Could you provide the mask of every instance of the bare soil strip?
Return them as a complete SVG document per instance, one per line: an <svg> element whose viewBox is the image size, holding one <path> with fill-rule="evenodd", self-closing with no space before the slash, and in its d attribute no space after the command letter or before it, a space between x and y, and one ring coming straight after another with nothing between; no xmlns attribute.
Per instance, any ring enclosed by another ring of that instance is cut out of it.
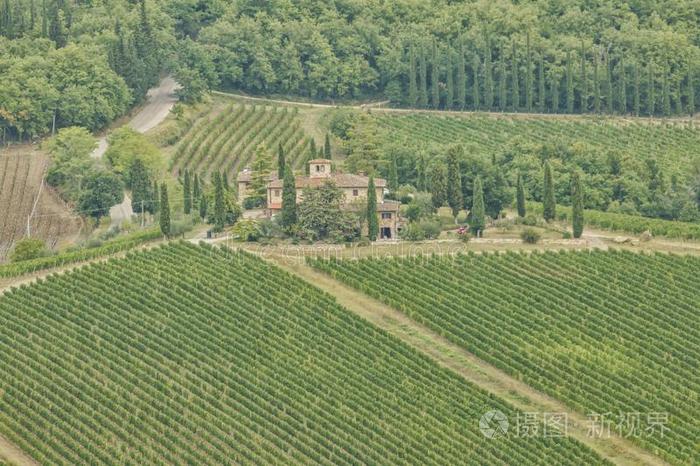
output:
<svg viewBox="0 0 700 466"><path fill-rule="evenodd" d="M588 424L585 416L572 410L561 402L538 391L485 362L442 337L433 331L417 323L398 311L345 285L326 275L298 261L286 261L280 258L272 257L274 263L334 296L341 305L383 329L427 355L440 365L457 373L468 381L503 399L524 412L555 413L566 413L568 421L568 435L586 445L603 457L619 465L665 465L665 461L627 440L612 433L609 438L598 438L588 435Z"/></svg>
<svg viewBox="0 0 700 466"><path fill-rule="evenodd" d="M13 444L5 439L4 437L0 436L0 459L3 459L13 465L20 466L37 466L40 464L19 449Z"/></svg>

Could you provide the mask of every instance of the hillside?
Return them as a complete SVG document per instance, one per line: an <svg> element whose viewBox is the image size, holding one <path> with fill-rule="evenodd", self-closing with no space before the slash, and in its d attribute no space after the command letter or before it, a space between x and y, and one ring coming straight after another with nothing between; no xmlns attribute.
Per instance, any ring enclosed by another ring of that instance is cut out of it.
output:
<svg viewBox="0 0 700 466"><path fill-rule="evenodd" d="M47 155L29 146L20 146L20 148L0 149L0 261L5 259L16 241L26 236L28 219L31 236L45 240L49 247L53 247L63 239L71 239L78 233L83 221L63 203L52 189L43 183L48 161Z"/></svg>
<svg viewBox="0 0 700 466"><path fill-rule="evenodd" d="M0 379L0 432L40 463L56 465L69 464L324 464L413 464L502 463L517 459L519 464L604 464L603 460L574 440L557 436L528 438L507 435L489 443L479 430L479 419L489 410L497 409L514 422L518 413L504 402L480 390L339 306L330 296L251 255L179 243L87 267L6 293L0 300L0 365L7 376Z"/></svg>

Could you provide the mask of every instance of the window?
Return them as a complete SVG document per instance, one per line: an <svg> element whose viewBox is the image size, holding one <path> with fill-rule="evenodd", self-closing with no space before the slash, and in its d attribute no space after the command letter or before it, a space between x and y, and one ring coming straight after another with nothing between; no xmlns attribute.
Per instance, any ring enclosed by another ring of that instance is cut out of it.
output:
<svg viewBox="0 0 700 466"><path fill-rule="evenodd" d="M280 195L280 191L279 189L275 189L274 191L274 195L275 197L279 197Z"/></svg>
<svg viewBox="0 0 700 466"><path fill-rule="evenodd" d="M359 189L353 189L352 194L355 197L357 197L359 193L358 190Z"/></svg>
<svg viewBox="0 0 700 466"><path fill-rule="evenodd" d="M316 171L319 172L324 172L325 170L325 165L316 165Z"/></svg>
<svg viewBox="0 0 700 466"><path fill-rule="evenodd" d="M392 214L389 212L382 212L381 214L381 218L384 219L390 219L392 218Z"/></svg>

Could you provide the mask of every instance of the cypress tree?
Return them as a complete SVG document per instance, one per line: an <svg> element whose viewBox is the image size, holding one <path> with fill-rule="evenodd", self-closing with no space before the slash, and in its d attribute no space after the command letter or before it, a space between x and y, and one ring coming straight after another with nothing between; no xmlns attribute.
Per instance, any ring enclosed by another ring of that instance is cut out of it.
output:
<svg viewBox="0 0 700 466"><path fill-rule="evenodd" d="M281 141L278 146L278 156L277 161L278 167L278 179L282 179L284 177L285 169L285 164L286 164L284 151L283 148Z"/></svg>
<svg viewBox="0 0 700 466"><path fill-rule="evenodd" d="M197 209L199 205L199 201L201 194L201 189L200 184L199 177L196 172L193 177L192 200L192 210Z"/></svg>
<svg viewBox="0 0 700 466"><path fill-rule="evenodd" d="M545 84L544 61L544 57L543 53L540 53L540 58L538 68L538 109L539 113L544 113L546 104Z"/></svg>
<svg viewBox="0 0 700 466"><path fill-rule="evenodd" d="M283 177L282 204L281 217L280 222L283 227L288 228L297 223L296 204L296 195L295 178L290 168L286 167Z"/></svg>
<svg viewBox="0 0 700 466"><path fill-rule="evenodd" d="M421 47L421 51L419 63L419 84L418 107L421 108L426 108L428 105L427 76L427 61L425 51L423 47Z"/></svg>
<svg viewBox="0 0 700 466"><path fill-rule="evenodd" d="M183 210L186 215L190 214L192 206L191 179L190 173L187 168L184 175L183 190L184 203L183 204Z"/></svg>
<svg viewBox="0 0 700 466"><path fill-rule="evenodd" d="M151 188L151 182L146 168L141 159L137 158L131 164L129 172L129 179L131 190L131 202L132 210L136 213L143 213L143 211L152 211L152 205L150 201L152 195Z"/></svg>
<svg viewBox="0 0 700 466"><path fill-rule="evenodd" d="M230 186L228 180L228 176L226 171L223 171L223 173L221 177L222 186L225 192L231 191L230 190Z"/></svg>
<svg viewBox="0 0 700 466"><path fill-rule="evenodd" d="M544 187L543 210L543 216L546 221L549 221L555 219L556 213L556 207L552 174L550 162L546 161L544 169Z"/></svg>
<svg viewBox="0 0 700 466"><path fill-rule="evenodd" d="M493 109L494 93L493 75L492 64L492 51L490 43L490 40L487 40L487 47L485 56L484 69L485 103L484 101L486 111L490 111Z"/></svg>
<svg viewBox="0 0 700 466"><path fill-rule="evenodd" d="M152 197L152 211L154 214L160 210L160 188L158 183L155 179L153 182Z"/></svg>
<svg viewBox="0 0 700 466"><path fill-rule="evenodd" d="M160 189L160 214L159 221L160 229L162 233L165 237L169 237L171 232L170 215L170 209L169 205L167 185L163 182Z"/></svg>
<svg viewBox="0 0 700 466"><path fill-rule="evenodd" d="M566 64L566 88L567 95L566 99L567 111L568 114L573 114L574 110L574 92L573 69L571 55L571 51L567 51Z"/></svg>
<svg viewBox="0 0 700 466"><path fill-rule="evenodd" d="M516 200L518 216L524 218L526 214L526 209L524 188L520 171L517 175L516 190Z"/></svg>
<svg viewBox="0 0 700 466"><path fill-rule="evenodd" d="M439 63L440 59L437 45L435 41L433 41L432 55L431 72L431 104L433 109L440 109L439 79L440 73L439 69L440 65Z"/></svg>
<svg viewBox="0 0 700 466"><path fill-rule="evenodd" d="M379 230L377 211L377 200L374 179L371 175L368 182L367 205L367 212L368 237L370 241L376 241Z"/></svg>
<svg viewBox="0 0 700 466"><path fill-rule="evenodd" d="M585 48L583 42L581 42L581 72L580 81L581 79L580 88L580 113L587 113L589 109L588 80L586 66L586 53Z"/></svg>
<svg viewBox="0 0 700 466"><path fill-rule="evenodd" d="M456 218L463 204L461 179L459 165L459 157L462 152L461 146L452 146L448 149L447 156L447 202L452 210L452 214Z"/></svg>
<svg viewBox="0 0 700 466"><path fill-rule="evenodd" d="M675 91L674 96L674 113L677 115L682 115L684 111L683 110L683 106L681 98L681 91L682 83L680 77L679 79L674 87Z"/></svg>
<svg viewBox="0 0 700 466"><path fill-rule="evenodd" d="M408 103L407 101L409 107L415 107L417 103L418 97L418 92L416 79L417 77L417 69L415 47L412 43L409 49L409 74L408 97Z"/></svg>
<svg viewBox="0 0 700 466"><path fill-rule="evenodd" d="M520 107L520 94L519 87L518 64L517 53L516 48L514 40L512 43L511 70L511 106L513 112L517 112Z"/></svg>
<svg viewBox="0 0 700 466"><path fill-rule="evenodd" d="M528 112L532 112L533 104L533 100L534 88L532 72L532 55L530 41L530 36L529 31L526 36L526 73L525 77L526 83L526 108Z"/></svg>
<svg viewBox="0 0 700 466"><path fill-rule="evenodd" d="M44 39L48 37L48 12L47 8L46 3L47 0L42 0L42 14L41 31L41 35ZM156 194L160 191L156 190Z"/></svg>
<svg viewBox="0 0 700 466"><path fill-rule="evenodd" d="M456 92L457 108L462 111L466 106L466 88L467 84L466 79L466 67L464 51L460 47L457 69Z"/></svg>
<svg viewBox="0 0 700 466"><path fill-rule="evenodd" d="M687 71L687 110L688 114L692 117L695 111L695 98L694 81L691 66L689 63Z"/></svg>
<svg viewBox="0 0 700 466"><path fill-rule="evenodd" d="M388 173L388 189L392 192L396 192L399 186L397 162L395 154L392 154L390 158L389 168Z"/></svg>
<svg viewBox="0 0 700 466"><path fill-rule="evenodd" d="M626 114L628 109L627 100L627 82L625 66L624 61L624 55L621 51L618 66L618 80L619 84L618 95L618 109L621 114Z"/></svg>
<svg viewBox="0 0 700 466"><path fill-rule="evenodd" d="M505 111L507 107L507 83L506 68L505 59L503 54L501 54L499 62L500 63L499 68L499 108L501 112Z"/></svg>
<svg viewBox="0 0 700 466"><path fill-rule="evenodd" d="M474 110L479 110L480 106L480 90L479 75L480 61L478 55L475 53L473 57L473 67L472 98Z"/></svg>
<svg viewBox="0 0 700 466"><path fill-rule="evenodd" d="M447 176L445 164L439 163L434 165L430 173L430 180L429 182L433 205L436 208L442 207L445 204L447 196Z"/></svg>
<svg viewBox="0 0 700 466"><path fill-rule="evenodd" d="M671 111L669 79L668 78L668 65L664 66L662 77L662 112L664 117L670 116Z"/></svg>
<svg viewBox="0 0 700 466"><path fill-rule="evenodd" d="M599 115L601 109L600 106L600 93L599 72L598 55L594 49L593 70L593 90L594 112Z"/></svg>
<svg viewBox="0 0 700 466"><path fill-rule="evenodd" d="M416 188L420 191L428 191L427 173L426 164L426 160L425 156L423 152L419 152L416 163L416 169L417 175Z"/></svg>
<svg viewBox="0 0 700 466"><path fill-rule="evenodd" d="M651 62L647 66L647 79L646 106L647 112L650 117L654 115L655 109L654 75L653 70L653 66Z"/></svg>
<svg viewBox="0 0 700 466"><path fill-rule="evenodd" d="M639 116L641 111L640 86L640 78L639 67L638 63L635 63L633 69L634 82L633 97L633 112L635 116Z"/></svg>
<svg viewBox="0 0 700 466"><path fill-rule="evenodd" d="M550 76L551 82L550 86L551 100L551 107L553 113L559 113L560 105L560 95L561 91L560 89L561 81L560 77L556 71L552 71Z"/></svg>
<svg viewBox="0 0 700 466"><path fill-rule="evenodd" d="M199 215L202 220L206 219L207 215L207 198L205 194L203 193L199 201Z"/></svg>
<svg viewBox="0 0 700 466"><path fill-rule="evenodd" d="M329 133L326 133L325 137L324 148L324 157L329 160L332 158L330 137Z"/></svg>
<svg viewBox="0 0 700 466"><path fill-rule="evenodd" d="M445 109L450 110L454 108L454 81L453 77L454 71L452 56L453 56L452 50L448 49L447 56L446 79L446 94Z"/></svg>
<svg viewBox="0 0 700 466"><path fill-rule="evenodd" d="M581 183L580 176L577 170L573 170L571 177L571 188L572 210L572 215L573 237L576 238L580 238L583 232L584 214L584 208L582 187Z"/></svg>
<svg viewBox="0 0 700 466"><path fill-rule="evenodd" d="M481 177L477 176L474 183L472 206L470 212L470 225L474 235L478 237L483 236L483 231L485 228L486 223L485 218L485 207Z"/></svg>
<svg viewBox="0 0 700 466"><path fill-rule="evenodd" d="M214 230L218 232L223 231L225 223L225 212L224 189L223 182L219 173L215 171L213 180L215 189L214 206Z"/></svg>
<svg viewBox="0 0 700 466"><path fill-rule="evenodd" d="M613 92L612 73L611 62L609 54L606 54L605 58L606 64L606 110L608 114L613 114Z"/></svg>

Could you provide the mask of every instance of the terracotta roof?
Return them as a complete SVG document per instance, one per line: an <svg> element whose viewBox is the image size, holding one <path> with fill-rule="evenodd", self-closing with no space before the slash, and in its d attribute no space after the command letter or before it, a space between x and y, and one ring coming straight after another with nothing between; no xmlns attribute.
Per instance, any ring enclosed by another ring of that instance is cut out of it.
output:
<svg viewBox="0 0 700 466"><path fill-rule="evenodd" d="M252 177L253 173L250 169L245 169L237 174L237 182L248 182L252 181ZM267 178L268 183L270 181L277 180L278 178L277 172L270 172Z"/></svg>
<svg viewBox="0 0 700 466"><path fill-rule="evenodd" d="M324 177L317 177L297 176L295 179L295 188L302 189L312 187L320 187L328 180L333 181L340 188L368 188L369 177L359 175L342 173L337 173ZM268 188L283 188L283 180L277 179L268 184ZM386 185L386 180L377 177L374 181L376 188L384 188Z"/></svg>
<svg viewBox="0 0 700 466"><path fill-rule="evenodd" d="M310 164L330 164L332 163L330 159L314 159L307 162Z"/></svg>
<svg viewBox="0 0 700 466"><path fill-rule="evenodd" d="M400 206L400 202L396 201L386 201L377 205L377 211L399 211Z"/></svg>

